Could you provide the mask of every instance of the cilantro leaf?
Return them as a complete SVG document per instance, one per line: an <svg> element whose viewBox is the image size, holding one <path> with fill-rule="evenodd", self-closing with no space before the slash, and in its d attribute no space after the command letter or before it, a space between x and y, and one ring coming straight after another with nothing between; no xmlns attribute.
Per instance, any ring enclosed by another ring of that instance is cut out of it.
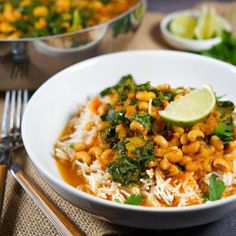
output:
<svg viewBox="0 0 236 236"><path fill-rule="evenodd" d="M213 174L210 177L209 181L209 185L208 192L205 197L206 200L213 201L220 199L221 199L222 196L225 189L225 185L223 181L219 180L217 176Z"/></svg>
<svg viewBox="0 0 236 236"><path fill-rule="evenodd" d="M132 119L133 119L139 122L149 131L151 130L152 126L152 120L150 115L148 114L140 114L136 115L132 115L131 118Z"/></svg>
<svg viewBox="0 0 236 236"><path fill-rule="evenodd" d="M215 130L214 132L216 136L217 135L222 141L228 142L226 141L231 141L233 137L233 129L234 127L232 123L227 123L225 124L224 122L220 122L218 126Z"/></svg>
<svg viewBox="0 0 236 236"><path fill-rule="evenodd" d="M133 194L129 196L124 203L130 205L138 205L140 204L143 199L144 201L144 197L141 195L137 195Z"/></svg>

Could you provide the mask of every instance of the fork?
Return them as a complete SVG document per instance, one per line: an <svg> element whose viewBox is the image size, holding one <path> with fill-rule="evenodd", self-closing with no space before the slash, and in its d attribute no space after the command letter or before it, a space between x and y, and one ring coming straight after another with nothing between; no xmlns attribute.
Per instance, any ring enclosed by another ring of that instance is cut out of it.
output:
<svg viewBox="0 0 236 236"><path fill-rule="evenodd" d="M4 170L2 174L3 178L0 181L0 189L2 194L4 191L5 182L7 167L10 167L11 172L14 177L17 181L29 195L36 204L45 214L58 230L62 235L71 236L80 236L84 235L82 231L76 228L76 226L69 221L66 217L47 197L30 179L23 171L18 165L13 162L10 163L10 157L13 152L20 147L22 143L21 134L21 124L22 116L28 100L28 90L19 90L16 95L16 91L8 91L6 92L4 108L3 116L2 129L2 135L1 133L4 155ZM3 193L1 198L3 199Z"/></svg>
<svg viewBox="0 0 236 236"><path fill-rule="evenodd" d="M4 109L3 113L2 124L1 134L0 155L0 215L1 217L4 196L6 176L7 176L7 170L9 163L9 155L10 151L17 143L21 143L20 136L20 129L22 109L24 109L28 99L28 90L23 91L19 90L17 93L17 109L15 110L16 91L7 91L5 97ZM24 97L23 102L23 107L21 107L22 104L21 101L22 92ZM15 118L16 115L16 120Z"/></svg>

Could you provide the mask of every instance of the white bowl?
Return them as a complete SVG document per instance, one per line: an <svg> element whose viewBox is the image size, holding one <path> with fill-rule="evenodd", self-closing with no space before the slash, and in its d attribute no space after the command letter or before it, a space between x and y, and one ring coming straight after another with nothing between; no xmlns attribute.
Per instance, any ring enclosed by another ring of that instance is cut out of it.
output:
<svg viewBox="0 0 236 236"><path fill-rule="evenodd" d="M52 155L54 144L71 116L76 112L78 104L86 101L87 96L91 94L97 93L104 88L115 84L121 76L131 73L139 84L150 80L154 84L165 83L169 83L173 86L183 86L198 87L206 83L211 84L218 95L227 94L226 98L236 102L236 68L228 64L216 60L193 54L169 51L161 51L151 50L149 51L139 51L118 53L97 57L74 65L60 72L51 78L37 90L31 98L24 114L22 130L23 140L27 151L33 163L41 175L50 186L58 193L70 202L82 209L109 221L119 224L134 227L153 229L167 229L187 227L213 222L222 218L236 209L236 195L217 201L207 204L178 208L152 208L119 204L98 198L83 192L72 187L63 181L59 173Z"/></svg>
<svg viewBox="0 0 236 236"><path fill-rule="evenodd" d="M200 12L195 10L183 10L185 11L180 11L169 14L163 18L160 24L160 26L162 37L166 43L176 49L190 51L200 51L207 50L211 48L215 45L221 42L221 37L217 37L210 39L203 40L191 39L187 39L176 36L170 32L168 28L169 24L177 15L186 13L195 16L199 16ZM232 29L230 23L224 18L220 16L217 16L221 19L225 26L225 29L230 32Z"/></svg>

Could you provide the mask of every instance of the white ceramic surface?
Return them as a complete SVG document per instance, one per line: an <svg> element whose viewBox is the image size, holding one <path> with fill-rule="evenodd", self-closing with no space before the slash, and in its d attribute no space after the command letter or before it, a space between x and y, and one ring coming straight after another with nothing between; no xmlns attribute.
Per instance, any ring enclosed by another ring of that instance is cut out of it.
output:
<svg viewBox="0 0 236 236"><path fill-rule="evenodd" d="M199 16L200 12L195 10L186 10L182 11L179 11L169 14L163 18L160 24L160 26L162 37L166 42L168 44L175 49L190 51L201 51L210 49L212 47L217 44L221 42L221 38L220 37L204 40L187 39L176 36L169 31L168 28L169 24L177 15L186 13L195 16ZM224 21L225 28L227 31L231 31L231 26L229 22L224 18L219 16L223 23Z"/></svg>
<svg viewBox="0 0 236 236"><path fill-rule="evenodd" d="M80 191L70 186L63 181L58 171L54 160L52 156L53 146L71 115L75 113L78 104L86 101L87 95L99 92L104 88L115 84L121 76L131 73L138 83L150 81L154 84L165 83L169 83L173 86L185 86L198 87L206 83L211 84L218 95L227 94L226 98L236 102L236 68L228 64L212 59L188 53L150 50L151 51L142 51L126 52L107 55L91 59L72 66L60 72L51 78L37 90L30 100L25 112L23 119L22 135L26 149L31 159L35 166L46 181L53 189L70 202L84 210L115 223L128 226L152 229L169 229L193 226L215 221L223 217L236 209L236 196L231 197L208 204L179 208L150 208L138 206L133 206L115 203L100 199Z"/></svg>

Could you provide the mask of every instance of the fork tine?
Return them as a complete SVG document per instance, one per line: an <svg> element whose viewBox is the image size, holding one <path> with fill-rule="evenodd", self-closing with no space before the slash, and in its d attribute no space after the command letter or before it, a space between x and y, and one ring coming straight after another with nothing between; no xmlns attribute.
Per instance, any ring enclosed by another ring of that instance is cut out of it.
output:
<svg viewBox="0 0 236 236"><path fill-rule="evenodd" d="M10 113L10 117L9 126L10 134L12 135L14 130L15 114L15 106L16 96L16 92L14 89L11 93L11 98Z"/></svg>
<svg viewBox="0 0 236 236"><path fill-rule="evenodd" d="M10 96L10 91L7 91L5 97L4 108L2 122L1 137L1 138L5 138L7 136L8 130L8 118L9 114L10 102L9 104Z"/></svg>
<svg viewBox="0 0 236 236"><path fill-rule="evenodd" d="M28 102L29 95L28 90L25 89L23 92L23 107L22 111L23 113L25 109Z"/></svg>
<svg viewBox="0 0 236 236"><path fill-rule="evenodd" d="M18 90L17 95L17 100L16 115L16 123L15 127L19 133L20 126L21 124L22 108L22 90Z"/></svg>

